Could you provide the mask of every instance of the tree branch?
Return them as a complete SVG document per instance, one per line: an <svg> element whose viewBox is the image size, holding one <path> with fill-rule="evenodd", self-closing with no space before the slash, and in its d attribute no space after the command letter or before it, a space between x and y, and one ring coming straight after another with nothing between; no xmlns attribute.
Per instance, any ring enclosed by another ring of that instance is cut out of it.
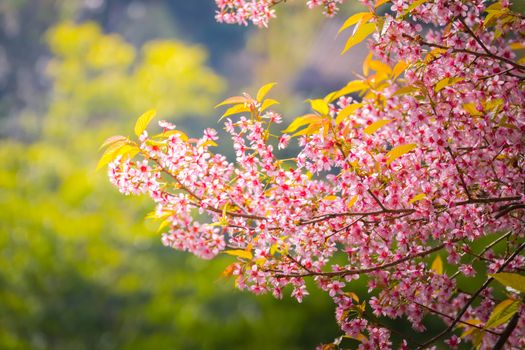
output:
<svg viewBox="0 0 525 350"><path fill-rule="evenodd" d="M312 276L335 277L341 277L349 275L362 274L376 271L384 269L395 266L402 263L419 257L423 257L433 253L442 249L445 247L445 243L435 247L419 253L406 256L406 257L387 263L367 268L346 270L329 272L312 272L303 274L299 273L291 274L277 274L273 277L278 278L286 278L303 277ZM461 239L457 239L451 242L454 243Z"/></svg>

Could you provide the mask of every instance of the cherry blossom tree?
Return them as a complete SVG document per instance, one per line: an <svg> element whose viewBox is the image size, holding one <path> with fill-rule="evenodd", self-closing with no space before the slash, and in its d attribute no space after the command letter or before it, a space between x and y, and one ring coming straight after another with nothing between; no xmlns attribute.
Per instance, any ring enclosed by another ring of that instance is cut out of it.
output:
<svg viewBox="0 0 525 350"><path fill-rule="evenodd" d="M136 141L119 135L107 139L100 166L109 164L109 179L123 194L148 194L156 205L152 216L159 219L164 245L209 259L222 252L234 256L237 261L226 267L224 274L235 279L235 286L256 294L271 293L278 299L288 292L300 303L308 294L306 282L309 278L335 301L335 316L343 336L319 348L332 349L358 345L358 349L425 349L441 343L453 349L463 342L482 349L525 349L524 293L525 243L525 112L525 62L517 55L525 46L525 15L513 11L509 2L430 0L407 1L363 0L369 10L349 16L339 32L354 27L344 51L367 39L370 53L364 62L362 76L338 90L310 101L312 112L294 119L280 135L274 131L283 118L273 108L277 102L267 96L274 84L264 85L255 96L245 94L224 100L218 107L229 106L220 118L233 142L235 162L212 151L219 141L216 130L206 129L200 139L191 139L166 120L158 122L163 131L151 136L146 129L156 112L150 111L140 116L135 126ZM280 1L217 0L217 21L267 27ZM398 334L384 323L389 319L406 319L415 331L425 331L425 319L432 315L442 319L442 328L429 330L433 335L422 343ZM344 1L340 0L309 0L308 7L322 7L330 17ZM294 141L301 148L294 159L280 159L278 153ZM353 280L365 280L370 292L360 298L353 290ZM458 285L459 278L471 282L468 290Z"/></svg>

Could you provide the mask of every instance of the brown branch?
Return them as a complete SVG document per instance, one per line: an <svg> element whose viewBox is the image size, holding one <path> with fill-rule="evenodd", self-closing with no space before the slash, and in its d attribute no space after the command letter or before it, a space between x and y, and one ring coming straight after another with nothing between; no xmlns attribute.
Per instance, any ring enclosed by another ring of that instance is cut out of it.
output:
<svg viewBox="0 0 525 350"><path fill-rule="evenodd" d="M383 214L404 214L408 213L411 214L416 211L413 209L388 209L384 210L375 211L367 212L355 212L333 213L325 214L314 217L308 220L300 220L298 225L306 225L315 223L320 222L325 220L339 217L354 216L360 216L364 217Z"/></svg>
<svg viewBox="0 0 525 350"><path fill-rule="evenodd" d="M248 219L257 220L267 220L267 218L260 216L249 214L240 213L228 211L224 211L224 214L228 216L235 217L240 217ZM205 210L221 214L223 213L223 210L207 205L202 208ZM200 207L201 206L197 203L190 202L190 204L196 207Z"/></svg>
<svg viewBox="0 0 525 350"><path fill-rule="evenodd" d="M463 201L453 203L453 206L459 206L473 204L486 204L502 202L515 201L522 199L518 196L514 196L512 197L497 197L477 198L473 198Z"/></svg>
<svg viewBox="0 0 525 350"><path fill-rule="evenodd" d="M504 209L503 209L500 211L498 213L495 217L496 219L500 218L505 215L511 212L512 211L520 209L525 209L525 204L523 204L519 203L519 204L510 205Z"/></svg>
<svg viewBox="0 0 525 350"><path fill-rule="evenodd" d="M481 40L472 30L466 23L462 17L458 17L459 21L460 21L467 31L475 40L487 54L492 55L494 55L493 54Z"/></svg>
<svg viewBox="0 0 525 350"><path fill-rule="evenodd" d="M284 278L303 277L312 276L335 277L344 277L342 276L361 274L368 273L384 269L395 266L407 261L417 258L426 256L442 249L445 247L445 243L435 247L421 252L416 254L409 255L403 258L387 263L367 268L346 270L329 272L312 272L304 274L299 273L291 274L279 274L275 275L275 278ZM454 243L461 239L457 239L452 241Z"/></svg>
<svg viewBox="0 0 525 350"><path fill-rule="evenodd" d="M382 203L376 195L369 189L366 191L372 196L375 201L380 207L383 211L388 212L388 210Z"/></svg>
<svg viewBox="0 0 525 350"><path fill-rule="evenodd" d="M424 41L420 36L416 38L411 36L407 34L403 34L403 37L407 38L411 40L416 41L421 45L438 48L456 53L464 53L480 57L490 58L494 60L500 61L511 65L517 69L522 70L520 71L525 71L525 66L517 63L507 58L490 53L478 52L467 49L455 48L441 45Z"/></svg>

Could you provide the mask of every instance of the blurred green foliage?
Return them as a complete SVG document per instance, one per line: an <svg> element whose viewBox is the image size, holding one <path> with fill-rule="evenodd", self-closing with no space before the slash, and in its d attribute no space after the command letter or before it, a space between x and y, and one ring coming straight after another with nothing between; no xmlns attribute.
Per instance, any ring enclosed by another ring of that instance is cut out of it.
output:
<svg viewBox="0 0 525 350"><path fill-rule="evenodd" d="M270 296L257 297L234 290L233 281L221 278L221 271L235 258L226 256L210 262L162 247L154 224L142 220L152 205L144 199L124 198L109 184L103 172L95 173L98 146L109 135L127 130L131 133L132 120L147 108L156 107L162 116L186 117L197 114L208 114L224 88L224 81L206 66L206 50L173 41L152 41L137 50L117 35L106 35L93 23L78 25L63 23L51 29L46 35L53 57L48 69L52 84L47 114L41 116L27 110L18 118L32 142L26 143L13 139L0 140L0 265L0 349L295 349L312 348L320 342L332 340L338 333L331 305L326 295L315 293L301 306L290 300L276 301Z"/></svg>

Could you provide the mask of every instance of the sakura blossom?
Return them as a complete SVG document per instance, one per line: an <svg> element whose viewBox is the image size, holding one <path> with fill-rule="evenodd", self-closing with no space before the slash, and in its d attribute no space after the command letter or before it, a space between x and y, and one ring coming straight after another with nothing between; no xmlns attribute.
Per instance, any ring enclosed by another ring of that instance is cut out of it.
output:
<svg viewBox="0 0 525 350"><path fill-rule="evenodd" d="M289 292L299 303L309 296L306 280L311 280L334 300L336 320L343 334L359 342L358 349L430 348L439 342L453 348L466 341L485 349L499 348L520 349L525 347L525 318L518 294L510 292L506 303L515 308L512 318L493 326L495 306L504 301L491 274L524 272L525 142L525 65L515 51L525 44L525 17L512 11L508 2L492 4L479 0L463 2L444 0L416 1L361 1L369 10L369 21L379 28L368 38L371 54L361 80L311 102L313 113L298 118L279 135L274 131L283 118L265 106L264 95L272 86L262 87L255 99L246 94L222 102L237 110L224 119L224 128L233 142L234 161L212 151L220 140L215 129L206 129L200 139L190 139L166 121L159 124L165 130L156 137L142 131L138 141L123 141L132 151L119 153L109 165L109 179L123 194L148 194L155 204L154 216L161 220L163 245L209 259L223 252L234 256L235 262L225 270L237 287L256 294L271 293L278 298ZM279 1L216 1L218 22L267 26ZM406 319L415 331L426 331L425 319L430 315L441 317L444 326L422 344L406 338L394 344L391 331L380 319ZM331 17L343 1L310 1L306 3L309 8L321 7ZM278 153L295 141L301 151L292 159L280 159ZM367 279L369 294L357 296L353 290L353 280ZM460 287L459 278L473 278L485 276L468 290ZM385 16L377 15L376 5L388 7Z"/></svg>

